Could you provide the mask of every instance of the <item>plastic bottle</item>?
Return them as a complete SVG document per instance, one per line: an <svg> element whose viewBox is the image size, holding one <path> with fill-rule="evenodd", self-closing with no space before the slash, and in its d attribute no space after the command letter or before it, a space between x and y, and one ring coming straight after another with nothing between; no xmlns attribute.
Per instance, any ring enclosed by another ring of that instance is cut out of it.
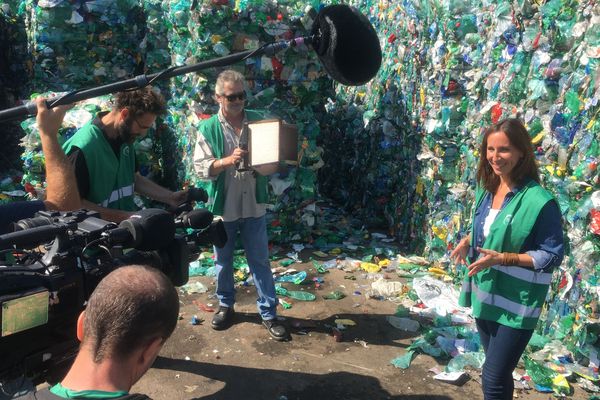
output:
<svg viewBox="0 0 600 400"><path fill-rule="evenodd" d="M399 317L393 316L387 316L386 319L391 325L398 329L409 332L416 332L419 330L420 326L419 322L408 318Z"/></svg>
<svg viewBox="0 0 600 400"><path fill-rule="evenodd" d="M289 292L288 290L280 285L275 285L275 289L276 293L277 294L281 296L285 296L287 297Z"/></svg>
<svg viewBox="0 0 600 400"><path fill-rule="evenodd" d="M554 377L557 373L551 369L544 366L534 361L528 356L524 356L524 362L527 373L535 384L541 386L548 387L548 388L552 387Z"/></svg>
<svg viewBox="0 0 600 400"><path fill-rule="evenodd" d="M478 369L482 368L485 358L484 353L480 352L469 352L467 353L461 354L455 357L450 361L446 367L446 372L455 372L464 370L466 366L469 366Z"/></svg>
<svg viewBox="0 0 600 400"><path fill-rule="evenodd" d="M301 291L288 291L288 297L289 297L296 300L303 301L313 301L317 298L316 297L315 295L309 292Z"/></svg>
<svg viewBox="0 0 600 400"><path fill-rule="evenodd" d="M331 300L339 300L347 296L342 292L340 291L335 291L323 296L324 299Z"/></svg>
<svg viewBox="0 0 600 400"><path fill-rule="evenodd" d="M276 280L278 282L290 282L296 284L300 284L306 279L307 275L306 271L301 271L295 274L279 276Z"/></svg>
<svg viewBox="0 0 600 400"><path fill-rule="evenodd" d="M277 294L281 296L289 297L296 300L305 301L313 301L317 298L315 295L309 292L299 291L291 291L285 288L280 285L276 285L275 288Z"/></svg>
<svg viewBox="0 0 600 400"><path fill-rule="evenodd" d="M287 302L281 298L278 299L278 300L280 304L281 304L284 309L288 309L292 308L292 304Z"/></svg>
<svg viewBox="0 0 600 400"><path fill-rule="evenodd" d="M324 265L312 259L313 265L317 271L317 272L322 274L330 272L325 268L325 266Z"/></svg>
<svg viewBox="0 0 600 400"><path fill-rule="evenodd" d="M213 51L220 56L224 56L229 54L230 52L230 50L221 42L219 42L213 45Z"/></svg>
<svg viewBox="0 0 600 400"><path fill-rule="evenodd" d="M409 316L410 310L406 307L403 305L401 304L397 306L397 308L395 314L396 317L407 317Z"/></svg>

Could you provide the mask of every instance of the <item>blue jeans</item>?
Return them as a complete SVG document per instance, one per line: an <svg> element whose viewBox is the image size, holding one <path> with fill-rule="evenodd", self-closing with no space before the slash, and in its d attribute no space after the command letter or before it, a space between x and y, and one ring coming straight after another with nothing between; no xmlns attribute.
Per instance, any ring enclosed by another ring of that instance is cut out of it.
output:
<svg viewBox="0 0 600 400"><path fill-rule="evenodd" d="M533 334L533 330L518 329L505 326L493 321L480 319L476 319L477 327L486 356L482 372L482 382L484 397L485 400L511 400L513 397L514 386L512 373L518 363L519 359Z"/></svg>
<svg viewBox="0 0 600 400"><path fill-rule="evenodd" d="M219 249L215 247L217 283L217 296L221 306L232 307L235 302L235 294L233 270L233 258L238 230L239 231L251 273L253 277L257 292L257 306L259 313L263 320L270 320L276 318L276 308L278 304L278 300L276 296L274 282L270 266L268 247L268 241L265 216L257 218L242 218L232 222L223 222L229 239L223 248Z"/></svg>

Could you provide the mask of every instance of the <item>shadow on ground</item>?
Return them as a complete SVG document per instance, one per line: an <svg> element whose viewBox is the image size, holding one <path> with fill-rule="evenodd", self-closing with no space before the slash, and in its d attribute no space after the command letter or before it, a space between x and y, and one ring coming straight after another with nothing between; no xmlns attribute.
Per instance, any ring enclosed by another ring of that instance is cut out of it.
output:
<svg viewBox="0 0 600 400"><path fill-rule="evenodd" d="M452 400L447 396L425 394L409 395L393 395L381 387L380 383L376 378L347 372L334 372L322 375L266 369L259 369L174 359L163 357L158 357L152 368L170 370L195 374L214 380L225 383L224 387L219 391L210 395L196 398L197 400L204 399L273 399L300 400L339 399L352 400L365 399Z"/></svg>
<svg viewBox="0 0 600 400"><path fill-rule="evenodd" d="M402 340L413 338L420 335L420 332L409 332L394 328L389 323L385 318L390 314L362 314L358 310L357 313L340 313L324 318L316 319L306 318L286 317L284 322L288 327L291 334L291 340L298 335L304 335L310 333L321 333L333 336L336 320L351 320L357 325L353 326L347 326L346 329L336 332L336 335L341 335L341 341L348 342L363 341L371 345L381 345L405 348L410 344L399 342ZM260 317L255 313L243 313L237 312L233 321L233 325L245 323L260 324Z"/></svg>

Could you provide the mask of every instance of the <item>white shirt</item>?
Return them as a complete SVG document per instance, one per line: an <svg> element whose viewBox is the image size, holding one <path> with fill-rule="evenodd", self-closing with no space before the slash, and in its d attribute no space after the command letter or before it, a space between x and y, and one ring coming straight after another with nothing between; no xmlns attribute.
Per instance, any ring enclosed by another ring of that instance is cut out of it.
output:
<svg viewBox="0 0 600 400"><path fill-rule="evenodd" d="M497 216L501 210L499 209L490 209L488 215L485 220L483 228L484 239L488 236L490 229L491 226Z"/></svg>
<svg viewBox="0 0 600 400"><path fill-rule="evenodd" d="M224 184L225 192L225 201L222 218L227 222L234 221L241 218L262 217L266 212L266 205L256 203L256 180L252 171L238 172L235 166L230 166L225 169L225 180ZM198 139L195 147L194 156L194 168L200 179L207 180L216 180L218 176L210 176L209 171L211 166L216 160L212 150L202 134L198 134ZM220 109L218 115L219 121L221 125L224 137L224 148L223 158L232 154L233 150L239 145L239 137L232 126L224 117Z"/></svg>

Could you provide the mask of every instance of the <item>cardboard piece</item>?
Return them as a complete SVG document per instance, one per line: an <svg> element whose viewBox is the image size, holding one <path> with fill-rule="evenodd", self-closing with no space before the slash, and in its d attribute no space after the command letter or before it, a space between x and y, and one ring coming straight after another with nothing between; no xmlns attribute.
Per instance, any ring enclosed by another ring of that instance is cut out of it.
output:
<svg viewBox="0 0 600 400"><path fill-rule="evenodd" d="M293 165L297 165L298 150L297 152L298 140L298 133L295 125L285 123L278 119L269 119L248 123L248 166L257 166L281 162Z"/></svg>

